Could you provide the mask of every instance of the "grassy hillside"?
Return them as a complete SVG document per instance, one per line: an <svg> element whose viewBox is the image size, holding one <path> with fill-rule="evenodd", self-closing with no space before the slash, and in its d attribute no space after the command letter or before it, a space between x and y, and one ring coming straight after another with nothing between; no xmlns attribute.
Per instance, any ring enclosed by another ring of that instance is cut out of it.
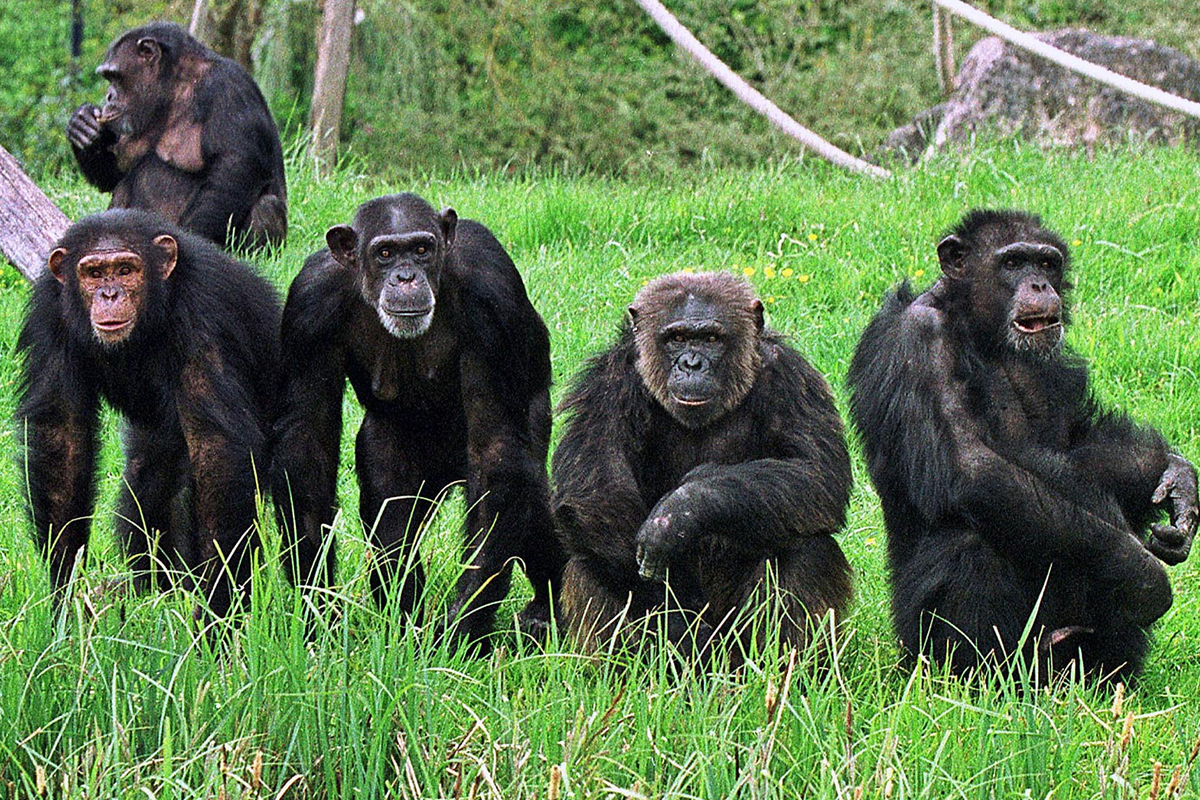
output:
<svg viewBox="0 0 1200 800"><path fill-rule="evenodd" d="M585 659L554 637L543 652L509 635L491 658L477 661L433 643L427 631L370 608L349 441L362 413L348 400L340 498L340 617L308 643L299 616L302 600L287 587L276 564L277 536L264 514L266 549L257 577L254 608L222 657L189 632L191 601L178 594L125 599L112 585L124 576L109 522L121 464L110 419L93 556L61 618L51 615L46 572L29 541L13 435L6 432L0 464L0 797L31 797L43 785L60 797L851 797L1163 797L1176 769L1193 794L1200 779L1189 779L1200 725L1200 584L1195 559L1173 569L1176 604L1161 621L1143 682L1123 696L1077 683L1025 694L1003 679L966 684L925 668L902 669L888 621L885 542L878 506L855 445L856 491L841 543L856 571L857 601L831 668L761 657L737 674L677 677L665 657ZM1039 211L1074 246L1077 268L1071 345L1090 361L1100 397L1159 427L1186 455L1200 457L1197 329L1200 325L1200 157L1172 150L1081 158L1050 157L1008 145L971 162L943 161L884 183L865 182L812 165L784 164L771 171L704 171L670 181L624 182L539 175L525 179L446 178L384 182L347 173L321 183L293 170L291 239L283 251L255 262L283 289L330 225L347 220L356 204L379 193L410 189L490 225L510 250L551 330L557 399L584 358L609 342L631 295L650 277L684 268L733 270L748 275L766 301L769 317L828 378L845 410L844 375L856 338L887 288L904 277L925 285L937 271L933 245L939 233L971 206L1015 206ZM11 419L17 370L13 349L27 288L13 270L0 277L0 418ZM430 562L433 603L444 599L455 579L461 499L441 511L421 548ZM59 183L51 191L72 216L103 205L98 195L76 183ZM515 612L529 588L521 583L510 605Z"/></svg>
<svg viewBox="0 0 1200 800"><path fill-rule="evenodd" d="M754 166L798 153L798 145L742 105L676 49L631 0L482 3L464 0L412 3L360 0L342 136L348 153L378 173L441 172L453 167L515 171L536 167L621 175L651 175L700 166ZM852 153L871 152L889 131L939 100L931 47L931 3L914 0L672 0L666 4L716 54L798 120ZM99 101L104 83L91 73L109 41L122 30L158 17L187 24L193 4L188 0L124 0L118 3L84 3L84 53L74 65L69 58L70 0L6 0L0 7L0 144L23 158L34 175L72 166L62 129L71 109L85 100ZM1139 0L989 0L975 5L1030 31L1080 25L1106 33L1146 37L1200 57L1200 4ZM262 0L263 20L255 52L255 73L288 140L303 134L311 91L318 3L314 0ZM980 34L965 23L955 24L959 59Z"/></svg>

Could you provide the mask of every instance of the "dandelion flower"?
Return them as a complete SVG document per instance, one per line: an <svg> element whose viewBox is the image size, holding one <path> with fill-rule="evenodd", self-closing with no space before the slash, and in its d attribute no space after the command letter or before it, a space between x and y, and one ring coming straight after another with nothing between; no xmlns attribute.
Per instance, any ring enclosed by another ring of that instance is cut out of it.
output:
<svg viewBox="0 0 1200 800"><path fill-rule="evenodd" d="M781 271L781 275L785 278L790 278L794 273L794 269L790 268L785 268Z"/></svg>
<svg viewBox="0 0 1200 800"><path fill-rule="evenodd" d="M745 267L742 271L744 275L748 278L753 277L756 272L755 268L751 267Z"/></svg>
<svg viewBox="0 0 1200 800"><path fill-rule="evenodd" d="M797 280L801 283L807 283L811 278L811 276L807 274L802 274L797 276Z"/></svg>

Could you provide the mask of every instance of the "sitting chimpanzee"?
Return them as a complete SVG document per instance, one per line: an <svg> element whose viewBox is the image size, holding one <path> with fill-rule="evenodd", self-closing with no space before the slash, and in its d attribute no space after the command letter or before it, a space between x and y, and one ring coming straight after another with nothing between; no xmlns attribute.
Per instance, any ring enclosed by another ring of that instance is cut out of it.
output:
<svg viewBox="0 0 1200 800"><path fill-rule="evenodd" d="M488 229L447 209L437 213L419 196L404 194L371 199L358 208L353 224L335 226L326 233L328 247L311 256L291 286L284 313L283 333L285 370L272 473L273 495L287 542L287 566L294 581L324 584L333 576L334 552L321 538L334 519L344 390L347 377L366 413L355 444L361 521L377 548L370 572L374 597L382 605L396 573L403 573L398 597L405 613L416 610L426 577L415 546L440 494L450 485L464 481L468 513L464 549L471 563L462 575L446 619L455 634L477 644L490 629L499 602L507 595L513 559L521 559L536 594L520 617L523 626L541 630L550 620L552 589L564 560L549 517L546 460L550 428L548 330L530 303L515 265Z"/></svg>
<svg viewBox="0 0 1200 800"><path fill-rule="evenodd" d="M286 234L286 186L280 141L274 122L255 81L240 65L207 49L175 24L158 22L127 31L110 46L105 60L96 71L111 84L103 108L84 103L73 114L66 133L85 178L103 192L112 192L111 208L135 208L156 212L188 231L222 244L255 248L282 243Z"/></svg>
<svg viewBox="0 0 1200 800"><path fill-rule="evenodd" d="M764 325L762 305L747 282L726 273L680 274L655 279L637 294L616 344L590 362L563 405L571 416L553 459L555 521L569 554L560 601L564 621L575 639L590 651L609 640L628 645L663 609L666 637L684 652L706 659L713 639L737 634L746 645L745 629L731 623L741 610L779 601L782 640L801 646L829 610L841 617L851 597L850 568L832 535L843 525L851 486L850 464L842 426L826 382L804 359Z"/></svg>
<svg viewBox="0 0 1200 800"><path fill-rule="evenodd" d="M93 513L100 402L105 401L125 417L125 464L116 527L131 560L137 586L169 586L172 568L197 576L209 609L218 616L227 614L236 592L249 590L250 554L256 544L256 468L264 466L271 403L277 380L279 303L271 285L210 243L152 215L137 210L110 210L73 224L49 257L48 269L36 280L18 346L25 356L24 384L17 414L18 434L26 442L26 479L35 534L49 561L53 587L63 589L87 544Z"/></svg>
<svg viewBox="0 0 1200 800"><path fill-rule="evenodd" d="M1036 217L1016 211L973 211L937 247L943 277L919 297L902 285L864 332L850 369L853 416L863 438L870 473L881 499L888 534L894 622L905 649L925 653L958 673L1020 653L1026 623L1034 622L1021 656L1042 681L1080 655L1085 669L1125 678L1137 674L1147 650L1147 628L1172 605L1171 587L1160 559L1174 565L1186 558L1197 523L1197 486L1193 466L1170 449L1156 432L1099 406L1089 392L1086 366L1063 351L1068 247ZM1169 499L1171 524L1149 525Z"/></svg>

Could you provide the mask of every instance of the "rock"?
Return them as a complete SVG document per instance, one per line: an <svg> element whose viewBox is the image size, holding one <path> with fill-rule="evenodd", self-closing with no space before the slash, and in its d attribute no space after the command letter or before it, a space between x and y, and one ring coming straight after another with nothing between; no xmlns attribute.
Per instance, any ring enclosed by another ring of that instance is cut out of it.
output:
<svg viewBox="0 0 1200 800"><path fill-rule="evenodd" d="M958 73L957 88L946 102L918 114L913 123L893 131L882 149L885 154L902 154L914 160L927 150L971 143L976 133L1002 137L1015 135L1043 145L1076 147L1127 142L1131 138L1163 145L1200 140L1200 120L1147 102L1063 68L992 36L977 43L967 54ZM1169 47L1161 46L1150 40L1100 35L1083 29L1065 29L1036 35L1040 40L1120 74L1191 100L1200 100L1200 63Z"/></svg>

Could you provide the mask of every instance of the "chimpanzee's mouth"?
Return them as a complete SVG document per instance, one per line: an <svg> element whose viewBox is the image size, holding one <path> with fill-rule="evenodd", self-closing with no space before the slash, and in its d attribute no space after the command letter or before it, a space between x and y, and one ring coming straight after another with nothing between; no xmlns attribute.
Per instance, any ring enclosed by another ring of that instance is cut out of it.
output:
<svg viewBox="0 0 1200 800"><path fill-rule="evenodd" d="M681 396L672 394L672 399L681 406L694 407L702 406L710 402L711 398L707 397L698 398Z"/></svg>
<svg viewBox="0 0 1200 800"><path fill-rule="evenodd" d="M126 327L131 324L132 319L126 319L122 320L115 320L95 321L93 324L97 330L107 332L116 332Z"/></svg>
<svg viewBox="0 0 1200 800"><path fill-rule="evenodd" d="M1014 319L1012 323L1013 328L1021 334L1032 335L1062 328L1061 318L1057 315L1038 315L1036 316L1028 316Z"/></svg>
<svg viewBox="0 0 1200 800"><path fill-rule="evenodd" d="M385 308L386 312L391 316L396 317L422 317L427 315L432 312L433 307L424 307L426 308L414 309L405 308L401 309Z"/></svg>

